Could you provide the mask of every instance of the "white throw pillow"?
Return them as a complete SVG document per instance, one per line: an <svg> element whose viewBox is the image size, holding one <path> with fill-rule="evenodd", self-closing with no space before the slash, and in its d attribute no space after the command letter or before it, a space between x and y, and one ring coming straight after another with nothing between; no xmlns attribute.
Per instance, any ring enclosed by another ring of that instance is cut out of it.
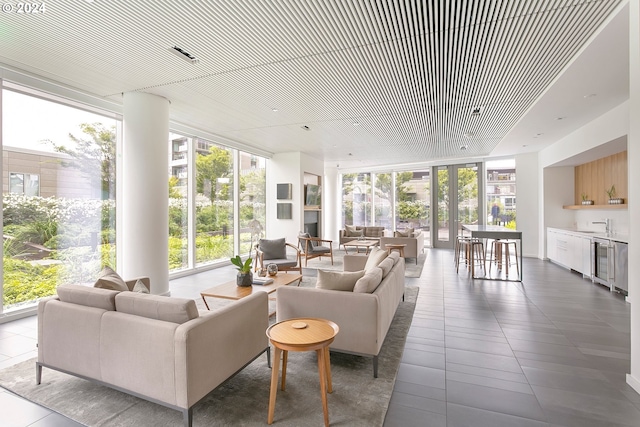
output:
<svg viewBox="0 0 640 427"><path fill-rule="evenodd" d="M358 280L363 277L365 273L364 270L352 272L328 271L322 270L318 270L318 276L316 284L316 288L321 289L343 291L353 291L355 285Z"/></svg>
<svg viewBox="0 0 640 427"><path fill-rule="evenodd" d="M388 255L387 251L374 246L371 251L366 262L364 270L367 272L371 269L377 267L383 259L385 259Z"/></svg>
<svg viewBox="0 0 640 427"><path fill-rule="evenodd" d="M366 272L364 276L357 281L353 289L353 293L373 293L380 284L382 280L382 268L376 267Z"/></svg>
<svg viewBox="0 0 640 427"><path fill-rule="evenodd" d="M363 230L357 230L356 227L358 226L345 225L346 235L346 237L362 237L363 235Z"/></svg>
<svg viewBox="0 0 640 427"><path fill-rule="evenodd" d="M133 292L145 293L147 294L151 293L149 291L141 279L138 279L132 289Z"/></svg>

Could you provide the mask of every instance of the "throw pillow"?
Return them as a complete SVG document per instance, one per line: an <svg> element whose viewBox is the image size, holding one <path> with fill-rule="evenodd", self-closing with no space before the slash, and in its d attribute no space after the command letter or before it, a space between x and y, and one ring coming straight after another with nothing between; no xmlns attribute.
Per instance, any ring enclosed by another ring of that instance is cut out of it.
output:
<svg viewBox="0 0 640 427"><path fill-rule="evenodd" d="M270 259L286 259L286 253L285 238L281 238L279 239L260 239L259 244L259 249L263 252L265 260Z"/></svg>
<svg viewBox="0 0 640 427"><path fill-rule="evenodd" d="M145 285L142 280L138 279L134 285L134 286L132 289L133 292L145 293L148 294L150 293L146 286Z"/></svg>
<svg viewBox="0 0 640 427"><path fill-rule="evenodd" d="M382 268L376 267L371 270L366 272L364 276L356 282L353 291L355 293L372 293L378 287L382 280Z"/></svg>
<svg viewBox="0 0 640 427"><path fill-rule="evenodd" d="M394 266L400 258L400 254L396 251L392 251L388 256L388 258L393 260Z"/></svg>
<svg viewBox="0 0 640 427"><path fill-rule="evenodd" d="M310 240L308 244L310 246L309 250L318 245L318 241ZM304 238L309 238L311 237L309 233L305 232L306 233L299 232L299 237ZM307 241L302 241L300 242L301 250L304 250Z"/></svg>
<svg viewBox="0 0 640 427"><path fill-rule="evenodd" d="M387 251L377 247L373 247L367 259L364 270L367 272L372 269L378 266L382 260L388 256Z"/></svg>
<svg viewBox="0 0 640 427"><path fill-rule="evenodd" d="M120 291L128 291L129 289L125 282L114 270L107 266L99 273L98 278L94 285L95 288L99 288Z"/></svg>
<svg viewBox="0 0 640 427"><path fill-rule="evenodd" d="M352 272L328 271L322 270L318 270L318 276L316 284L316 288L321 289L341 291L353 291L355 285L358 280L363 277L365 273L364 270Z"/></svg>
<svg viewBox="0 0 640 427"><path fill-rule="evenodd" d="M408 233L407 233L400 231L395 231L394 233L394 237L409 237Z"/></svg>
<svg viewBox="0 0 640 427"><path fill-rule="evenodd" d="M357 226L345 225L346 235L346 237L362 237L363 235L363 230L357 230Z"/></svg>
<svg viewBox="0 0 640 427"><path fill-rule="evenodd" d="M386 257L378 266L382 271L382 278L385 278L389 273L393 267L394 265L394 260L390 257Z"/></svg>

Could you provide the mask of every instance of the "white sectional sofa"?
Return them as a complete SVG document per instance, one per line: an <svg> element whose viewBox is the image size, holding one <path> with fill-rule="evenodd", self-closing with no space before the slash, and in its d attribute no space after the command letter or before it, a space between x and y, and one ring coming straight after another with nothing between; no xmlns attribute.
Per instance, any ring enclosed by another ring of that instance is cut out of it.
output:
<svg viewBox="0 0 640 427"><path fill-rule="evenodd" d="M182 411L185 426L192 426L192 407L210 392L265 352L270 366L269 344L265 332L268 326L268 299L266 293L258 292L218 311L210 312L198 312L195 301L126 291L122 292L76 285L58 287L58 296L40 302L38 308L38 359L36 363L36 382L40 384L43 366L91 380L168 407Z"/></svg>
<svg viewBox="0 0 640 427"><path fill-rule="evenodd" d="M377 378L378 364L378 355L395 314L397 308L404 295L405 279L405 261L395 252L388 256L385 251L375 248L369 256L382 252L383 260L387 258L392 259L390 270L383 275L382 279L372 292L357 292L351 291L296 287L283 287L278 289L277 306L277 321L301 317L317 317L331 320L339 326L340 330L330 348L333 351L373 356L373 375ZM344 272L354 272L364 269L368 260L368 256L358 255L344 255Z"/></svg>

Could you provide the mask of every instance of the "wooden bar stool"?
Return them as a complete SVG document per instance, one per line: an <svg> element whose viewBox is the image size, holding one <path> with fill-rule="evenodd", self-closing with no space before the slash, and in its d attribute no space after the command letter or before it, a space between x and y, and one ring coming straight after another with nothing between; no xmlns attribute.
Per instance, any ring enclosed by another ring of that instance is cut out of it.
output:
<svg viewBox="0 0 640 427"><path fill-rule="evenodd" d="M513 245L513 252L515 256L515 260L516 270L519 276L519 263L517 247L517 240L494 240L492 243L490 253L490 262L489 271L491 271L491 266L496 261L498 270L502 270L502 266L505 265L505 274L509 275L509 266L512 265L511 258L510 246Z"/></svg>
<svg viewBox="0 0 640 427"><path fill-rule="evenodd" d="M483 241L480 239L474 238L473 237L468 245L468 260L469 266L471 273L471 277L474 278L475 276L475 269L476 263L480 263L480 265L484 271L486 276L486 268L485 264L486 258L486 254Z"/></svg>

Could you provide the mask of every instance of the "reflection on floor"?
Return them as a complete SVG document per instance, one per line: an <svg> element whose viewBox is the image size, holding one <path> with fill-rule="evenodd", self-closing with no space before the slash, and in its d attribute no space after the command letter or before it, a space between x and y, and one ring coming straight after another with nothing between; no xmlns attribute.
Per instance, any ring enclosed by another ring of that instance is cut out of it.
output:
<svg viewBox="0 0 640 427"><path fill-rule="evenodd" d="M467 271L454 272L452 251L430 249L421 279L407 279L407 285L420 287L418 302L384 426L640 426L640 396L624 382L630 361L629 308L623 297L553 264L535 259L524 259L524 283L470 280ZM0 389L0 426L78 426L75 422ZM0 325L0 369L35 356L36 318L32 317ZM233 278L236 270L227 267L170 281L172 296L199 298L199 290Z"/></svg>

